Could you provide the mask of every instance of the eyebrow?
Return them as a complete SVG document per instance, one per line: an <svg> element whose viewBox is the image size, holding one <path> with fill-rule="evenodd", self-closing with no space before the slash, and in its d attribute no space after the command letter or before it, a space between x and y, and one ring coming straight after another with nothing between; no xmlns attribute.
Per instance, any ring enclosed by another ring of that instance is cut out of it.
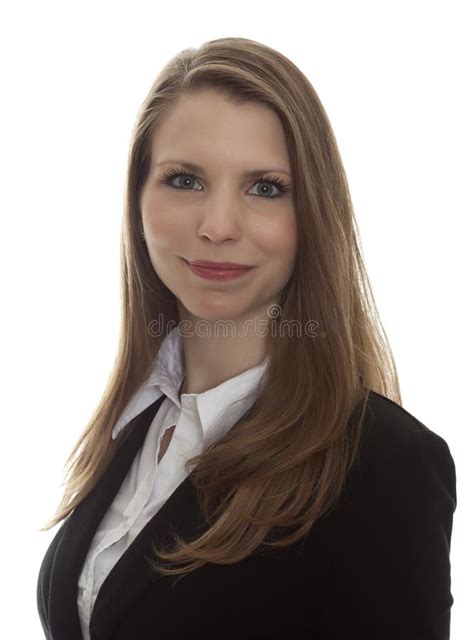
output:
<svg viewBox="0 0 474 640"><path fill-rule="evenodd" d="M203 167L196 163L184 160L174 159L168 159L156 163L155 167L167 163L174 163L182 165L185 169L194 172L201 173L202 175L206 175L206 171ZM263 174L274 172L284 173L285 175L291 176L290 172L283 168L274 167L272 168L255 169L247 171L244 171L243 174L246 177L254 177L259 176Z"/></svg>

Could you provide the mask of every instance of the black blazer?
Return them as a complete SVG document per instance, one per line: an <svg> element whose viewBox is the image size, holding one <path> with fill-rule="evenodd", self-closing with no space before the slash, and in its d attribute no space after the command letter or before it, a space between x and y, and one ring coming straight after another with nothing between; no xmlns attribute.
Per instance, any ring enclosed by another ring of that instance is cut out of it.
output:
<svg viewBox="0 0 474 640"><path fill-rule="evenodd" d="M260 546L252 555L233 565L208 564L181 579L172 587L176 578L154 574L145 557L151 555L151 540L171 541L172 529L189 541L200 530L195 490L188 476L139 534L108 575L97 596L90 623L91 640L173 640L177 639L236 640L290 639L299 640L448 640L453 598L450 589L450 549L453 515L456 505L456 478L454 461L445 441L392 401L371 390L358 462L351 471L336 507L316 523L304 539L288 548L269 550ZM151 422L165 396L161 397L130 422L127 428L132 430L96 487L60 526L41 563L37 587L37 604L45 635L49 640L77 640L82 639L77 604L78 577L94 534L143 441Z"/></svg>

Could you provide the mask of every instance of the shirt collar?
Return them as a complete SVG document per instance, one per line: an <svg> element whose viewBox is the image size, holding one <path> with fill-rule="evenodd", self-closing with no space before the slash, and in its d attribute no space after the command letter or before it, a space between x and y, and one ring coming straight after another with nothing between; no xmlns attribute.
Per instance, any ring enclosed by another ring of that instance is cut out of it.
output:
<svg viewBox="0 0 474 640"><path fill-rule="evenodd" d="M259 364L208 390L201 393L179 394L185 376L183 343L179 328L175 326L165 338L153 363L151 372L148 378L132 397L114 428L112 438L116 438L119 432L138 414L164 394L176 405L177 409L194 412L200 420L204 435L209 440L222 431L227 431L250 408L258 394L259 388L269 363L269 355Z"/></svg>

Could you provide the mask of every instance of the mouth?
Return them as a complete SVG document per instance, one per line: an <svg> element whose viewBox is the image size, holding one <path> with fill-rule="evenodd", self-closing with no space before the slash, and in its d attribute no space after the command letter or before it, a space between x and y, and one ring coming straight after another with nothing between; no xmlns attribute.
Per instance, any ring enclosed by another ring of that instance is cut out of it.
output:
<svg viewBox="0 0 474 640"><path fill-rule="evenodd" d="M254 267L250 265L245 264L229 262L218 262L199 260L187 260L183 258L187 263L200 268L206 268L218 270L246 269Z"/></svg>
<svg viewBox="0 0 474 640"><path fill-rule="evenodd" d="M255 267L245 266L241 266L237 267L234 262L231 267L221 268L223 267L209 266L202 266L202 262L198 263L195 261L188 261L184 258L182 258L192 272L199 277L207 279L224 281L233 280L243 276L252 271ZM212 264L214 265L223 263L211 263L207 262L206 265Z"/></svg>

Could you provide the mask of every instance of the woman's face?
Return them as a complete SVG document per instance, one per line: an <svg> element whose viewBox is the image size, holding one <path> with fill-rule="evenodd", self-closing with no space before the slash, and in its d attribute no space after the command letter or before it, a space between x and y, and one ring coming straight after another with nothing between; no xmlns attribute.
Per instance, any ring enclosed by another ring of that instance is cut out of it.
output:
<svg viewBox="0 0 474 640"><path fill-rule="evenodd" d="M257 103L236 106L212 90L204 90L196 94L183 96L162 122L153 139L151 168L140 201L145 239L155 273L176 296L181 318L214 320L221 319L241 321L258 315L268 321L267 306L279 302L279 293L289 280L293 271L297 252L297 229L291 192L284 192L263 179L277 179L291 187L290 163L282 125L277 115L264 105ZM254 267L238 278L225 281L204 279L192 271L183 259L238 263ZM166 185L166 173L175 170L186 175L172 178ZM201 166L199 170L189 170L182 162L190 162ZM258 176L249 176L248 171L264 169Z"/></svg>

